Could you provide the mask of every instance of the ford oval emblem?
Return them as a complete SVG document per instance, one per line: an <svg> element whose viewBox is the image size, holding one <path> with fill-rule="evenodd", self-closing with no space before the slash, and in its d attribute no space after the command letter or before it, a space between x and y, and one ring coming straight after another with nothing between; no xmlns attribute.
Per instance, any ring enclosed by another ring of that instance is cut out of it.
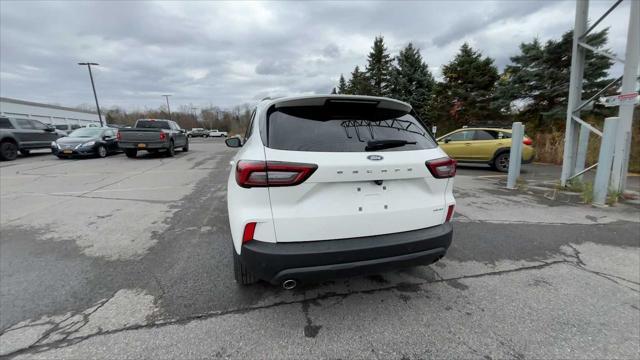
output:
<svg viewBox="0 0 640 360"><path fill-rule="evenodd" d="M367 156L367 159L374 161L378 161L383 160L383 156L377 155L371 155Z"/></svg>

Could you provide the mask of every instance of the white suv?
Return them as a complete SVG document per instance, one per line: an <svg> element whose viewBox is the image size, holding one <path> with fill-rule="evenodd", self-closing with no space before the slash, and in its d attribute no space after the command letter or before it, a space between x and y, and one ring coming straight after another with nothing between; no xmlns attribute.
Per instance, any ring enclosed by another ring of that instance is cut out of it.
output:
<svg viewBox="0 0 640 360"><path fill-rule="evenodd" d="M327 95L283 98L263 101L254 112L244 140L234 137L226 140L227 146L240 148L233 161L228 183L228 207L230 227L233 240L235 277L238 283L249 284L260 279L291 289L301 282L375 272L393 267L431 264L444 256L451 242L452 232L451 220L455 203L452 191L456 163L443 152L407 103L382 97Z"/></svg>

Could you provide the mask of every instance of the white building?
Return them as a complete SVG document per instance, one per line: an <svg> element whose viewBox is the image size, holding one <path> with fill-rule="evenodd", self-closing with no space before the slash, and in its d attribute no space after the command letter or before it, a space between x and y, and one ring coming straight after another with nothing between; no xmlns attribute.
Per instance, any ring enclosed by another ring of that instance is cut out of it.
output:
<svg viewBox="0 0 640 360"><path fill-rule="evenodd" d="M96 112L86 111L65 107L32 102L8 98L0 97L0 115L8 117L24 117L40 121L48 124L57 125L65 124L70 125L76 125L82 127L91 124L99 124L99 119Z"/></svg>

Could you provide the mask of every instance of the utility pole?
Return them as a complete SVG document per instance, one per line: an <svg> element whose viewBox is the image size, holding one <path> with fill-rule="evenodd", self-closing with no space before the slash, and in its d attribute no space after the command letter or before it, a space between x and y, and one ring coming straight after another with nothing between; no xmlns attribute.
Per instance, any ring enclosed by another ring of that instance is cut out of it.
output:
<svg viewBox="0 0 640 360"><path fill-rule="evenodd" d="M619 192L624 192L628 168L632 121L635 101L637 97L637 81L640 58L640 0L630 0L630 14L628 27L625 59L623 60L612 54L588 44L588 35L624 0L617 0L599 18L588 25L588 12L589 0L576 0L575 24L573 38L572 60L568 101L561 185L566 186L567 182L598 166L594 191L601 199L595 202L602 202L602 194L606 194L610 187ZM601 88L598 92L586 100L582 100L582 83L585 66L585 54L587 50L624 64L624 75ZM621 93L618 97L619 105L619 117L608 119L607 131L615 132L615 136L604 132L580 118L580 112L586 109L603 95L608 89L617 87L620 80L622 80ZM586 168L584 166L586 150L588 146L589 132L601 137L599 162Z"/></svg>
<svg viewBox="0 0 640 360"><path fill-rule="evenodd" d="M172 117L169 102L169 97L172 95L166 94L162 95L161 96L165 97L168 111L169 116L169 120L172 120Z"/></svg>
<svg viewBox="0 0 640 360"><path fill-rule="evenodd" d="M576 0L576 5L575 24L573 32L573 41L572 58L566 120L565 137L562 168L561 179L561 185L565 186L567 181L573 174L576 164L576 155L578 148L578 141L579 131L578 124L575 123L574 118L580 116L580 111L576 110L581 102L582 94L582 88L585 54L585 49L579 45L581 38L587 29L588 23L588 15L589 5L588 1Z"/></svg>
<svg viewBox="0 0 640 360"><path fill-rule="evenodd" d="M93 78L91 68L92 65L98 66L99 64L98 63L84 62L82 63L78 63L78 65L85 66L85 64L88 68L89 73L92 87L96 104L97 112L98 114L101 127L103 127L104 126L102 118L97 96Z"/></svg>
<svg viewBox="0 0 640 360"><path fill-rule="evenodd" d="M632 122L635 104L630 102L619 104L619 123L616 129L615 145L613 165L613 170L611 174L611 187L619 192L624 192L626 185L628 167L630 152ZM638 94L637 82L639 69L640 55L640 2L636 0L632 0L630 6L630 11L624 68L621 90L621 94Z"/></svg>

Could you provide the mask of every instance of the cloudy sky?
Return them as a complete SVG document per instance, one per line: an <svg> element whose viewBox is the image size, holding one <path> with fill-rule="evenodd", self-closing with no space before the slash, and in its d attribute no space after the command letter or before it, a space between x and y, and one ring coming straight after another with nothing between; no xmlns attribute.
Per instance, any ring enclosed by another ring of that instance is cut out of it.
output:
<svg viewBox="0 0 640 360"><path fill-rule="evenodd" d="M519 43L538 37L543 41L558 37L573 26L575 1L422 1L392 2L377 1L295 2L174 2L74 1L64 2L0 1L0 96L70 106L93 103L87 70L75 64L81 60L100 63L93 73L102 107L120 106L129 109L156 108L164 103L161 94L172 94L172 108L191 103L199 107L211 104L225 107L243 103L254 103L265 96L328 93L337 82L340 73L349 74L355 65L363 66L375 35L383 35L390 51L394 55L410 41L417 45L436 77L440 77L440 67L452 58L464 41L495 59L500 70L517 51ZM621 4L599 28L610 26L610 48L623 58L629 10L628 1ZM598 1L591 0L590 19L595 21L614 1ZM620 66L613 69L614 75L622 71Z"/></svg>

